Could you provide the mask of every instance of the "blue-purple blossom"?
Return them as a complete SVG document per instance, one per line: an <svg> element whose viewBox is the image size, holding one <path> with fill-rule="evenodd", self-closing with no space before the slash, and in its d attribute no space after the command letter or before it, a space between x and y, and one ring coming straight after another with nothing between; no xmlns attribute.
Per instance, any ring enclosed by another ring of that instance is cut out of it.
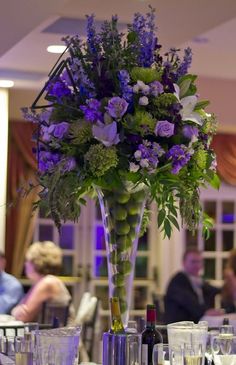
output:
<svg viewBox="0 0 236 365"><path fill-rule="evenodd" d="M164 137L171 137L174 133L174 124L167 121L168 120L164 120L162 121L158 121L155 128L155 131L154 131L157 136Z"/></svg>
<svg viewBox="0 0 236 365"><path fill-rule="evenodd" d="M116 144L120 142L119 134L117 132L117 124L115 121L110 124L107 124L107 125L100 122L96 123L98 124L93 125L92 130L94 138L95 138L101 142L107 147L109 147Z"/></svg>
<svg viewBox="0 0 236 365"><path fill-rule="evenodd" d="M102 121L103 113L99 110L101 106L101 102L95 99L90 99L86 101L87 105L81 105L80 108L84 113L85 119L88 121L93 122Z"/></svg>
<svg viewBox="0 0 236 365"><path fill-rule="evenodd" d="M159 157L161 157L164 153L164 151L158 143L154 142L153 143L146 140L144 140L143 143L138 146L138 150L135 151L134 156L137 162L133 165L129 167L134 171L137 167L137 163L139 164L141 168L143 168L147 169L149 173L154 173L159 163Z"/></svg>
<svg viewBox="0 0 236 365"><path fill-rule="evenodd" d="M54 137L59 138L57 139L62 139L68 131L69 127L69 123L65 122L61 122L61 123L54 124L49 127L49 131L51 132L52 131Z"/></svg>
<svg viewBox="0 0 236 365"><path fill-rule="evenodd" d="M118 74L119 82L120 82L120 86L122 94L122 96L128 103L132 101L133 97L133 93L132 86L129 85L130 79L130 78L129 74L127 70L120 70Z"/></svg>
<svg viewBox="0 0 236 365"><path fill-rule="evenodd" d="M191 65L192 61L192 51L190 47L189 47L184 50L184 55L183 60L178 68L177 73L178 77L185 76L183 75L187 74L188 70Z"/></svg>
<svg viewBox="0 0 236 365"><path fill-rule="evenodd" d="M83 67L83 65L81 61L78 57L73 57L71 58L70 67L73 77L73 79L76 85L79 85L79 88L81 96L85 98L96 98L95 87L93 83L88 77L88 76Z"/></svg>
<svg viewBox="0 0 236 365"><path fill-rule="evenodd" d="M127 111L128 105L127 101L125 99L118 97L114 97L109 100L108 105L106 108L111 117L116 118L121 118L125 113Z"/></svg>
<svg viewBox="0 0 236 365"><path fill-rule="evenodd" d="M198 137L199 132L197 127L196 127L189 125L185 125L183 128L183 133L184 137L185 137L191 140Z"/></svg>
<svg viewBox="0 0 236 365"><path fill-rule="evenodd" d="M64 173L69 172L75 169L76 167L76 161L74 157L68 157L66 158L65 159L65 160L63 164L62 171Z"/></svg>
<svg viewBox="0 0 236 365"><path fill-rule="evenodd" d="M149 84L150 90L150 94L156 97L160 94L164 92L164 90L163 86L160 82L156 80L157 81L154 81Z"/></svg>
<svg viewBox="0 0 236 365"><path fill-rule="evenodd" d="M55 153L47 151L39 151L38 156L38 167L40 172L43 173L50 173L60 161L61 157L59 153Z"/></svg>
<svg viewBox="0 0 236 365"><path fill-rule="evenodd" d="M187 164L191 157L191 155L189 151L187 150L186 146L182 145L174 145L166 154L166 158L171 160L172 162L172 168L171 172L174 174L178 174L178 173L182 167L183 167Z"/></svg>
<svg viewBox="0 0 236 365"><path fill-rule="evenodd" d="M89 15L91 16L87 16L87 42L88 50L95 58L95 60L98 59L100 51L100 38L96 32L95 26L94 23L94 15Z"/></svg>
<svg viewBox="0 0 236 365"><path fill-rule="evenodd" d="M63 97L67 97L71 95L71 91L65 81L60 78L56 77L57 78L52 79L46 88L48 92L49 95L55 97L59 100Z"/></svg>
<svg viewBox="0 0 236 365"><path fill-rule="evenodd" d="M135 13L133 23L130 29L136 33L138 40L138 45L132 47L138 48L139 54L139 65L143 67L150 67L153 63L155 59L155 51L158 46L157 38L155 35L155 24L154 9L151 9L146 18L139 13Z"/></svg>

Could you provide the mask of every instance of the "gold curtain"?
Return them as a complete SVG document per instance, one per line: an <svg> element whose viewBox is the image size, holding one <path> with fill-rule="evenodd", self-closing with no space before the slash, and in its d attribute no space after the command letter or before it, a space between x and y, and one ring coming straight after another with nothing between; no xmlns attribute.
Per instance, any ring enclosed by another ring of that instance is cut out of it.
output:
<svg viewBox="0 0 236 365"><path fill-rule="evenodd" d="M36 160L32 151L34 144L31 137L36 126L28 122L20 121L11 121L9 127L9 140L8 163L8 181L7 198L8 208L6 222L6 247L7 271L18 277L21 275L23 269L25 253L27 248L31 242L33 237L34 227L36 215L32 213L33 204L38 198L37 193L37 189L32 190L28 195L22 197L21 190L22 187L28 187L29 182L35 183Z"/></svg>
<svg viewBox="0 0 236 365"><path fill-rule="evenodd" d="M236 185L236 135L223 134L219 134L213 137L212 147L215 151L217 158L217 169L218 173L222 180L231 185Z"/></svg>

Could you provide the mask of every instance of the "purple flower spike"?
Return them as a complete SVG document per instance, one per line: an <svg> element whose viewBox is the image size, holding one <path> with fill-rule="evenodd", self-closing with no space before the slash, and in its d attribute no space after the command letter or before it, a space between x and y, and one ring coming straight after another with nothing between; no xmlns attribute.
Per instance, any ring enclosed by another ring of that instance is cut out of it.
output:
<svg viewBox="0 0 236 365"><path fill-rule="evenodd" d="M112 118L120 118L124 115L127 110L129 104L127 103L125 99L118 97L114 97L110 99L108 103L108 107L106 109Z"/></svg>
<svg viewBox="0 0 236 365"><path fill-rule="evenodd" d="M156 125L155 132L156 135L162 137L171 137L174 133L174 124L169 122L166 120L162 121L158 121Z"/></svg>

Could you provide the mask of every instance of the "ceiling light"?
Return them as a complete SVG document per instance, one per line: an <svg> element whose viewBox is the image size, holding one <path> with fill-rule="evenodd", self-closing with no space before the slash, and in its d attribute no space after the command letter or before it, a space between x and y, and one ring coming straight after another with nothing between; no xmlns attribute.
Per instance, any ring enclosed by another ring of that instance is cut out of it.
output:
<svg viewBox="0 0 236 365"><path fill-rule="evenodd" d="M198 36L194 38L193 37L193 42L203 44L205 44L209 42L209 39L207 37L203 36Z"/></svg>
<svg viewBox="0 0 236 365"><path fill-rule="evenodd" d="M63 45L51 45L47 47L47 51L50 53L59 53L59 54L64 52L67 47Z"/></svg>
<svg viewBox="0 0 236 365"><path fill-rule="evenodd" d="M11 80L0 80L0 87L5 88L9 88L14 86L14 82Z"/></svg>

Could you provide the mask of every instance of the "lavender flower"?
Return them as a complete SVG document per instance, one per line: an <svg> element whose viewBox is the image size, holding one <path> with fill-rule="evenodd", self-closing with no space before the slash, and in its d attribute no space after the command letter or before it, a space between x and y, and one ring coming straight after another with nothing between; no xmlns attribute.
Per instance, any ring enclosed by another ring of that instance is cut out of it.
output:
<svg viewBox="0 0 236 365"><path fill-rule="evenodd" d="M92 16L87 16L87 44L89 52L93 55L93 56L96 61L99 57L100 49L100 39L96 32L94 24L94 15L90 15Z"/></svg>
<svg viewBox="0 0 236 365"><path fill-rule="evenodd" d="M102 121L102 112L99 110L101 106L101 102L95 99L90 99L86 101L87 105L81 105L80 108L84 113L85 119L88 121L93 122Z"/></svg>
<svg viewBox="0 0 236 365"><path fill-rule="evenodd" d="M157 43L157 38L155 35L155 29L154 9L151 8L151 11L148 13L146 18L139 13L135 13L133 23L131 27L131 31L134 31L137 35L138 40L139 60L139 65L142 67L150 67L153 63L155 59L155 51L158 47ZM137 48L137 45L133 48Z"/></svg>
<svg viewBox="0 0 236 365"><path fill-rule="evenodd" d="M60 122L62 123L55 124L50 127L49 130L53 127L53 133L54 137L58 138L59 139L63 139L63 138L67 132L69 128L69 123L65 122Z"/></svg>
<svg viewBox="0 0 236 365"><path fill-rule="evenodd" d="M52 171L59 162L61 158L60 154L51 152L49 151L39 151L38 158L38 167L40 172L42 173L46 173Z"/></svg>
<svg viewBox="0 0 236 365"><path fill-rule="evenodd" d="M135 151L134 156L141 168L145 168L150 173L154 173L159 163L159 159L158 158L164 154L164 151L159 144L155 143L157 142L152 143L144 139L143 143L138 146L138 150ZM137 168L137 163L131 166L132 170Z"/></svg>
<svg viewBox="0 0 236 365"><path fill-rule="evenodd" d="M67 97L71 95L71 91L65 81L60 78L57 77L52 80L51 81L47 86L48 94L51 96L55 97L59 100L63 97Z"/></svg>
<svg viewBox="0 0 236 365"><path fill-rule="evenodd" d="M119 143L120 140L119 135L117 132L117 124L115 121L110 124L106 125L100 122L94 125L93 126L92 130L94 138L95 138L101 142L107 147L109 147L118 143Z"/></svg>
<svg viewBox="0 0 236 365"><path fill-rule="evenodd" d="M187 164L191 157L191 155L190 153L184 145L174 145L166 154L166 158L171 160L172 162L172 168L171 172L174 174L178 174L178 173L182 167L183 167Z"/></svg>
<svg viewBox="0 0 236 365"><path fill-rule="evenodd" d="M184 51L185 52L184 57L182 62L178 68L177 73L178 77L185 76L183 75L187 74L188 70L191 65L192 61L192 52L191 48L187 47Z"/></svg>
<svg viewBox="0 0 236 365"><path fill-rule="evenodd" d="M149 84L150 90L150 94L156 97L160 94L164 92L164 89L162 84L158 81L153 81L153 82Z"/></svg>
<svg viewBox="0 0 236 365"><path fill-rule="evenodd" d="M168 120L164 120L162 121L158 121L155 128L155 131L154 131L157 136L164 137L171 137L174 133L174 124L167 121Z"/></svg>
<svg viewBox="0 0 236 365"><path fill-rule="evenodd" d="M128 106L128 104L125 99L118 97L114 97L110 99L108 103L108 107L106 107L106 111L107 110L111 117L116 118L120 118L124 115L127 110Z"/></svg>
<svg viewBox="0 0 236 365"><path fill-rule="evenodd" d="M132 101L133 97L133 92L132 88L129 84L130 80L130 77L128 71L124 70L120 70L118 74L119 82L120 82L120 86L122 94L122 96L128 103Z"/></svg>
<svg viewBox="0 0 236 365"><path fill-rule="evenodd" d="M198 128L190 125L185 125L183 128L183 133L184 137L185 137L191 140L196 139L197 139L198 135L199 131L198 133Z"/></svg>
<svg viewBox="0 0 236 365"><path fill-rule="evenodd" d="M67 157L64 162L62 169L62 172L65 173L69 172L75 169L76 167L76 161L74 157Z"/></svg>

